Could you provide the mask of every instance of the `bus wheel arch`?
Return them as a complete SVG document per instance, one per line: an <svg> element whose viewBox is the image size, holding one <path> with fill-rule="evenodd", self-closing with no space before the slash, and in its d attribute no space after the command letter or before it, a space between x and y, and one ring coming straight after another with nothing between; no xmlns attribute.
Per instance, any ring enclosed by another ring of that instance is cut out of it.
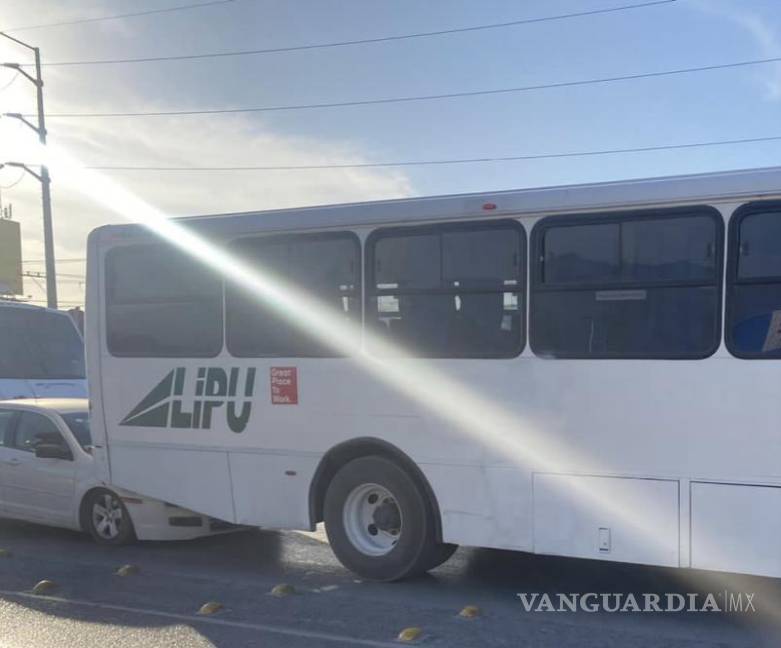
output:
<svg viewBox="0 0 781 648"><path fill-rule="evenodd" d="M398 447L386 441L372 437L359 437L341 443L331 448L322 458L314 474L309 490L309 513L312 526L324 520L324 510L325 494L332 479L342 466L355 459L370 456L379 456L393 461L405 470L425 495L431 508L434 521L434 529L436 541L442 543L442 529L441 514L436 496L428 480L414 461Z"/></svg>

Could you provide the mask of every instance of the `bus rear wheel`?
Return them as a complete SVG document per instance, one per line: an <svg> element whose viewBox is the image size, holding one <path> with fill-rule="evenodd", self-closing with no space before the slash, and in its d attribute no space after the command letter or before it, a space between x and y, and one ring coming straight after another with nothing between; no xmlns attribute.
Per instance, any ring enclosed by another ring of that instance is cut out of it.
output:
<svg viewBox="0 0 781 648"><path fill-rule="evenodd" d="M444 556L450 545L442 545L436 542L432 506L428 499L408 473L391 460L380 456L366 456L349 461L333 477L326 492L324 504L324 518L327 534L333 551L343 565L363 578L378 581L394 581L413 576L433 568Z"/></svg>

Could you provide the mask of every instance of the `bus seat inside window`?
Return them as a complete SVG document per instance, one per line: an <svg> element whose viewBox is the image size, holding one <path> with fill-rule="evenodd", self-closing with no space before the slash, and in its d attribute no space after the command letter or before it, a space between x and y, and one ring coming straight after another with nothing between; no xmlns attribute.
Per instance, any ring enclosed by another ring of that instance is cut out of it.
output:
<svg viewBox="0 0 781 648"><path fill-rule="evenodd" d="M369 278L370 297L366 323L405 352L423 357L512 357L520 353L523 343L521 308L525 257L525 242L523 230L517 223L496 222L492 223L465 223L378 230L368 248L373 276Z"/></svg>

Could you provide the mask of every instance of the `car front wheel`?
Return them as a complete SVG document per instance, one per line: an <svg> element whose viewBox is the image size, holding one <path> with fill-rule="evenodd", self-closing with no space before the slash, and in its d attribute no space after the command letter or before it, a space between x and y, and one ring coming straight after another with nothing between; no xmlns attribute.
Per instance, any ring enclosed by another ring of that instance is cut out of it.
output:
<svg viewBox="0 0 781 648"><path fill-rule="evenodd" d="M84 506L84 519L86 528L98 544L115 545L125 544L132 541L135 537L132 521L126 507L117 494L105 489L100 489L91 492L86 498Z"/></svg>

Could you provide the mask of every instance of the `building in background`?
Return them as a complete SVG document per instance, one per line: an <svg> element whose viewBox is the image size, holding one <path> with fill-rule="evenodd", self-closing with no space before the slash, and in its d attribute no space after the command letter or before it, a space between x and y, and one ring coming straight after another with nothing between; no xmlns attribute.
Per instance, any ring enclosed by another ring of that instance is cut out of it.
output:
<svg viewBox="0 0 781 648"><path fill-rule="evenodd" d="M0 218L0 297L14 297L23 294L21 239L21 230L18 222L5 218Z"/></svg>

